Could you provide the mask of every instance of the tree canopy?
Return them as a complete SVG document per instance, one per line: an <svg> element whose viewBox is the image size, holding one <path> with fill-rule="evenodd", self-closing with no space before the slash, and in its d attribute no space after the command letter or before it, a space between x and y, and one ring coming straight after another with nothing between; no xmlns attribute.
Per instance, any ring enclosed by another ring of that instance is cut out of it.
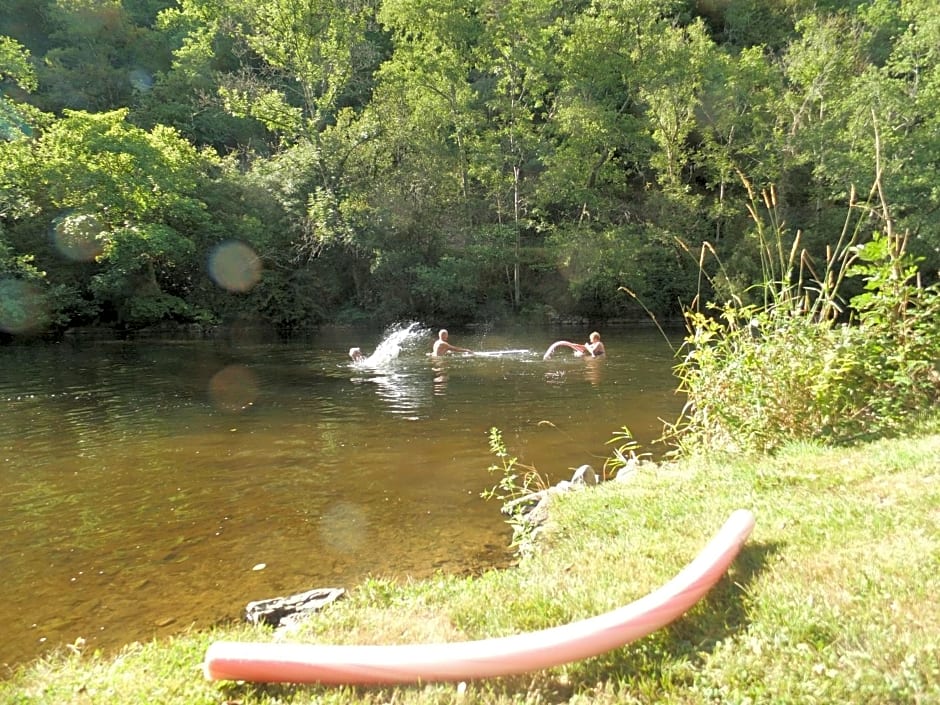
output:
<svg viewBox="0 0 940 705"><path fill-rule="evenodd" d="M0 336L54 335L70 326L95 323L130 330L165 321L209 324L248 316L288 330L326 322L413 317L458 323L506 318L599 320L676 317L701 290L703 269L710 298L748 289L769 275L760 241L763 224L806 247L808 261L825 258L849 223L867 238L890 222L907 237L924 279L935 279L940 263L940 21L928 0L709 2L703 0L523 1L408 0L5 0L0 10Z"/></svg>

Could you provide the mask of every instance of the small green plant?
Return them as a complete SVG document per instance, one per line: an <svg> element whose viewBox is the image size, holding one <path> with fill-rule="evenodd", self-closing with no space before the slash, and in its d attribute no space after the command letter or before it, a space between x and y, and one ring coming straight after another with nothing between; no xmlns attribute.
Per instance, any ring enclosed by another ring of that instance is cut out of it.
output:
<svg viewBox="0 0 940 705"><path fill-rule="evenodd" d="M634 468L642 457L651 455L647 453L636 453L641 447L627 426L622 426L620 430L615 432L607 444L617 444L612 451L612 455L605 459L603 469L603 476L605 481L616 476L625 468Z"/></svg>
<svg viewBox="0 0 940 705"><path fill-rule="evenodd" d="M500 430L494 427L489 430L489 443L490 451L498 458L497 462L489 466L488 471L492 474L499 473L500 477L496 485L481 494L486 499L497 499L506 504L537 491L548 487L548 483L542 478L534 467L525 465L519 462L517 458L510 456Z"/></svg>
<svg viewBox="0 0 940 705"><path fill-rule="evenodd" d="M498 460L487 468L490 473L499 475L499 480L494 486L482 492L480 496L487 500L496 499L503 503L501 511L510 517L507 521L513 528L514 532L512 546L519 546L529 534L529 526L525 519L525 514L536 494L550 486L548 481L540 475L534 467L520 463L516 457L510 456L500 431L494 427L489 430L489 448Z"/></svg>

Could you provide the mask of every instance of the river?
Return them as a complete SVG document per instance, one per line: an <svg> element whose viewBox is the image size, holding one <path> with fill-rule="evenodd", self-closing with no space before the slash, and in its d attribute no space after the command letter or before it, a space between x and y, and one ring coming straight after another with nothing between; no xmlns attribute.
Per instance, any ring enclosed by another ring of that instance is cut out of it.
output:
<svg viewBox="0 0 940 705"><path fill-rule="evenodd" d="M613 434L625 426L647 447L682 408L672 371L674 351L659 330L645 328L603 330L608 357L585 361L562 349L545 361L541 355L555 338L586 341L588 329L451 330L450 343L487 354L429 358L435 331L416 325L377 331L338 328L286 341L252 332L232 333L210 340L71 341L0 348L0 624L4 625L0 664L12 666L82 638L89 648L105 649L240 617L247 602L322 587L352 587L368 576L421 578L440 571L464 574L508 563L511 533L497 505L479 496L498 479L487 470L496 460L488 448L488 429L499 428L510 453L555 483L586 462L601 472ZM353 365L346 352L357 345L372 359Z"/></svg>

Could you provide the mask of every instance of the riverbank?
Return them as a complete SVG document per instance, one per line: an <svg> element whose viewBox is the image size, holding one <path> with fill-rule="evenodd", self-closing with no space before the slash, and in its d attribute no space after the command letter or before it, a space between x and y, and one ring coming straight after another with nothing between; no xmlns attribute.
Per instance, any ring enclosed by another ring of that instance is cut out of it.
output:
<svg viewBox="0 0 940 705"><path fill-rule="evenodd" d="M629 480L569 494L553 505L552 518L537 549L516 568L465 578L447 576L405 584L368 580L289 638L326 643L450 641L496 636L555 625L603 612L633 600L665 582L690 560L733 510L748 507L757 517L756 529L729 574L700 604L671 626L633 644L600 657L527 676L474 683L362 689L251 685L206 682L200 664L208 644L217 639L272 639L271 631L237 624L126 647L118 656L86 653L80 644L22 669L0 684L0 703L299 703L712 703L717 702L938 703L940 695L940 515L940 420L915 436L838 449L801 445L788 448L771 458L697 459L639 469Z"/></svg>

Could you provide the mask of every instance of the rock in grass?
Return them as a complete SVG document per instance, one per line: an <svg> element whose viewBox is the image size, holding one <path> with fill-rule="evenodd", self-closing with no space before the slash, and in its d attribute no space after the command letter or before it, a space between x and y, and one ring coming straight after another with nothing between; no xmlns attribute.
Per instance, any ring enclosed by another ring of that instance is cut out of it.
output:
<svg viewBox="0 0 940 705"><path fill-rule="evenodd" d="M345 593L345 588L316 588L308 591L284 597L279 597L250 602L246 605L245 617L248 622L255 624L267 624L274 627L283 627L288 625L304 614L317 611L339 598Z"/></svg>

